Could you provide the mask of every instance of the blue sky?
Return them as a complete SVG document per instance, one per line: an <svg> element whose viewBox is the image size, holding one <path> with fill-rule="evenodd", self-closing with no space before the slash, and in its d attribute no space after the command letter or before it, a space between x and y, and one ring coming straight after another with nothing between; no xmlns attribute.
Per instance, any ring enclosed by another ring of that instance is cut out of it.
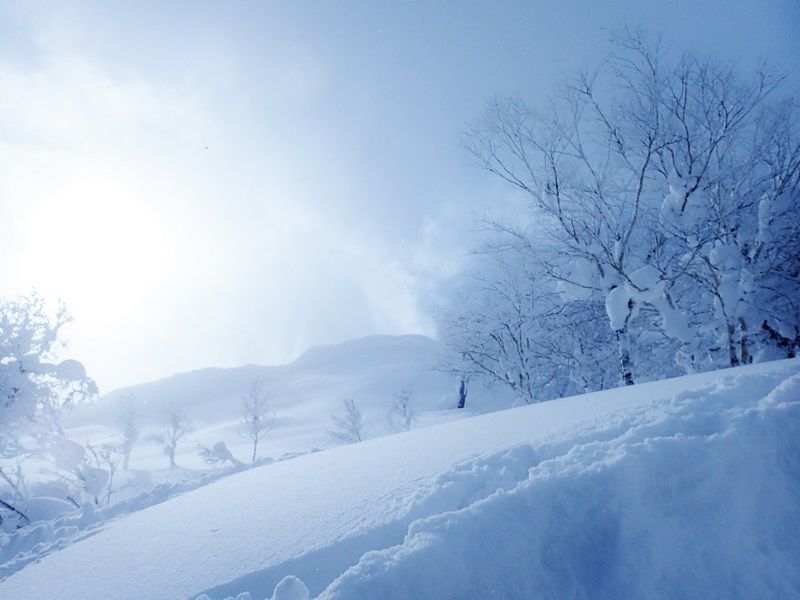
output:
<svg viewBox="0 0 800 600"><path fill-rule="evenodd" d="M532 103L542 102L565 75L604 56L609 31L629 23L662 34L670 47L716 52L747 67L769 58L788 72L800 56L800 5L793 1L573 2L1 2L0 16L0 290L4 296L35 287L48 298L63 298L77 319L69 330L70 354L82 360L104 389L198 367L286 361L313 344L336 342L371 333L436 333L431 313L440 284L457 273L471 240L473 214L505 205L509 191L469 165L458 145L458 134L494 95L518 94Z"/></svg>

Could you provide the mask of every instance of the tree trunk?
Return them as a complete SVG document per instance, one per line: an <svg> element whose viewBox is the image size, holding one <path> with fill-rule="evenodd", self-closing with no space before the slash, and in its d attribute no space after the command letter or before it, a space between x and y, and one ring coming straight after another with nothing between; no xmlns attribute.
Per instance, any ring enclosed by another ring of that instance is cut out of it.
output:
<svg viewBox="0 0 800 600"><path fill-rule="evenodd" d="M465 404L467 396L467 388L466 377L462 376L460 384L459 393L459 399L457 408L461 409L465 407Z"/></svg>
<svg viewBox="0 0 800 600"><path fill-rule="evenodd" d="M727 327L727 341L729 357L730 366L734 367L740 364L737 350L735 342L735 325L728 320Z"/></svg>
<svg viewBox="0 0 800 600"><path fill-rule="evenodd" d="M29 523L30 521L29 517L21 511L9 503L8 503L0 499L0 507L6 508L8 510L14 513L18 516L18 519L23 519ZM0 523L2 523L2 516L0 516Z"/></svg>
<svg viewBox="0 0 800 600"><path fill-rule="evenodd" d="M781 349L786 352L788 358L795 358L796 354L796 348L800 347L800 335L793 340L782 335L765 320L762 324L762 329L767 332L771 340Z"/></svg>
<svg viewBox="0 0 800 600"><path fill-rule="evenodd" d="M630 343L627 322L625 328L615 331L615 334L618 346L620 373L622 383L627 386L635 384L632 372L632 367L630 355Z"/></svg>
<svg viewBox="0 0 800 600"><path fill-rule="evenodd" d="M746 323L744 319L740 317L738 321L739 329L740 362L745 365L752 363L752 357L750 354L748 344L748 337L746 331Z"/></svg>
<svg viewBox="0 0 800 600"><path fill-rule="evenodd" d="M254 440L252 457L251 462L251 464L254 464L256 459L257 453L257 449L258 439Z"/></svg>

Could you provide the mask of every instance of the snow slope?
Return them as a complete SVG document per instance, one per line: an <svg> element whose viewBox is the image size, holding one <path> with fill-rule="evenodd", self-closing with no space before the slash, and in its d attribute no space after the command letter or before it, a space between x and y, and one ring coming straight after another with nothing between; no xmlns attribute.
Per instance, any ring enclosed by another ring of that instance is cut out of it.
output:
<svg viewBox="0 0 800 600"><path fill-rule="evenodd" d="M103 529L32 564L0 582L0 598L151 599L194 598L203 593L214 599L249 591L256 600L270 596L276 583L294 574L321 598L595 598L643 597L797 598L800 588L800 361L792 360L645 384L509 410L372 440L246 471L108 523Z"/></svg>
<svg viewBox="0 0 800 600"><path fill-rule="evenodd" d="M194 432L178 447L177 464L183 467L200 468L204 466L197 452L197 444L211 446L222 440L240 460L248 460L250 452L247 440L241 436L242 396L258 381L276 415L275 430L262 441L259 455L277 457L288 452L302 452L331 445L327 433L331 426L331 415L342 411L342 400L352 397L363 414L366 436L370 438L394 432L387 418L398 393L405 388L411 391L423 426L456 417L454 411L446 410L455 407L458 382L451 376L436 370L443 349L436 341L421 335L388 336L375 335L335 345L312 348L291 364L276 366L251 365L234 368L209 368L175 375L165 379L112 391L95 404L80 406L64 416L64 423L72 439L96 443L120 440L120 422L128 397L136 403L137 423L143 434L133 449L130 462L132 469L150 471L168 466L161 448L148 440L146 434L156 432L163 426L167 407L183 408L192 421Z"/></svg>
<svg viewBox="0 0 800 600"><path fill-rule="evenodd" d="M443 351L436 341L421 335L374 335L338 344L311 348L290 364L274 366L249 365L231 368L208 368L174 375L164 379L114 390L105 395L99 403L78 408L69 420L73 426L113 421L120 414L124 400L130 395L135 400L139 418L144 424L160 423L163 409L168 404L186 410L199 425L240 418L241 398L255 381L260 382L278 411L303 405L305 412L316 418L321 404L347 396L369 405L378 398L390 397L404 387L417 391L426 408L432 408L442 402L442 396L453 392L449 377L435 370Z"/></svg>

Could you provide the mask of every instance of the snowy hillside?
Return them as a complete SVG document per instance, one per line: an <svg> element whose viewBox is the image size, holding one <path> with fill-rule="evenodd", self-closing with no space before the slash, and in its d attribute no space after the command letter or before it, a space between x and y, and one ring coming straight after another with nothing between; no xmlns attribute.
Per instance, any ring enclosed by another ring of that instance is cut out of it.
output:
<svg viewBox="0 0 800 600"><path fill-rule="evenodd" d="M208 368L110 392L97 404L79 407L66 415L65 422L72 438L97 442L117 439L120 434L120 419L129 398L134 401L138 426L146 432L162 428L167 406L185 410L194 428L187 441L178 448L177 464L184 467L202 466L196 444L212 445L223 440L235 455L243 459L248 456L247 442L241 437L242 397L255 381L260 383L275 414L275 430L264 439L260 456L279 456L287 452L298 452L331 445L326 432L331 427L331 415L342 411L342 399L353 398L363 415L366 438L370 438L394 432L387 418L398 393L405 388L412 393L415 407L420 414L419 425L427 425L455 418L454 410L458 382L450 376L435 370L440 360L441 347L432 339L418 335L372 336L335 345L312 348L291 364L278 366L246 366L235 368ZM131 468L151 470L166 467L166 460L158 447L143 437L132 451Z"/></svg>
<svg viewBox="0 0 800 600"><path fill-rule="evenodd" d="M254 600L272 597L274 587L287 576L298 576L314 596L327 599L499 598L798 598L800 587L800 360L791 360L685 377L596 393L479 416L321 452L243 472L121 518L26 567L0 582L0 598L127 599L223 598L249 591ZM301 598L299 582L287 579L275 599ZM303 360L325 362L324 350Z"/></svg>

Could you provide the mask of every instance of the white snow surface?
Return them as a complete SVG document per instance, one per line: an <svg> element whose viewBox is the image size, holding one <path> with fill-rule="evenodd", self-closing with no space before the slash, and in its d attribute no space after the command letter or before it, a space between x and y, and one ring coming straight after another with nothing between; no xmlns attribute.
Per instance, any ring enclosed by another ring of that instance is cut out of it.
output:
<svg viewBox="0 0 800 600"><path fill-rule="evenodd" d="M632 386L493 413L307 455L238 473L116 520L0 581L0 598L121 599L224 598L249 593L254 600L272 597L276 585L294 576L309 588L312 597L357 599L460 598L800 598L800 360L790 360Z"/></svg>
<svg viewBox="0 0 800 600"><path fill-rule="evenodd" d="M142 432L130 456L130 469L150 472L167 467L168 462L160 446L150 438L165 427L167 407L178 408L186 413L192 424L192 432L177 448L176 463L191 470L205 468L197 450L197 444L209 447L223 441L237 459L249 462L252 449L249 441L242 433L242 397L257 381L267 396L270 409L275 411L275 428L259 442L259 458L277 458L287 453L305 452L330 446L331 416L342 412L342 400L353 399L364 418L364 435L368 438L394 433L388 417L398 392L409 390L420 418L417 426L425 426L462 416L448 409L456 407L459 379L437 370L443 350L438 342L421 335L388 336L376 335L349 341L341 344L312 348L290 364L275 366L250 365L232 368L207 368L108 392L99 403L79 406L64 415L64 424L70 438L80 442L122 444L121 418L131 400L136 414L136 427ZM498 404L508 406L510 399L497 397L473 402L476 397L487 392L476 385L470 391L469 405L496 408Z"/></svg>

